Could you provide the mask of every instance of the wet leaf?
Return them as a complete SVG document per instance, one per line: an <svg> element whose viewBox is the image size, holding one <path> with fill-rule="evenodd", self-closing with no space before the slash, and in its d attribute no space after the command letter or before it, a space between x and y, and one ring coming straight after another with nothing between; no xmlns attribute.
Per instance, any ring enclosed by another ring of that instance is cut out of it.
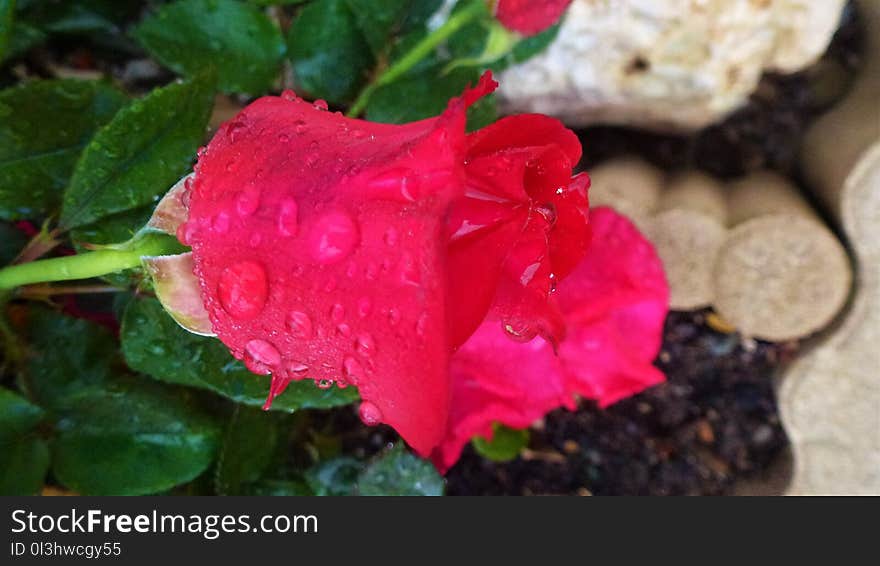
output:
<svg viewBox="0 0 880 566"><path fill-rule="evenodd" d="M314 493L305 481L297 480L263 480L246 486L244 495L261 496L310 496L315 495Z"/></svg>
<svg viewBox="0 0 880 566"><path fill-rule="evenodd" d="M68 488L83 494L96 495L134 495L160 492L195 478L210 466L216 453L220 432L214 421L186 397L154 384L129 378L112 380L99 388L84 388L67 398L55 409L58 415L57 434L52 446L52 468L57 479Z"/></svg>
<svg viewBox="0 0 880 566"><path fill-rule="evenodd" d="M280 436L277 415L254 408L241 405L236 405L230 418L227 423L219 455L215 479L215 489L218 495L241 495L243 485L258 480L271 462Z"/></svg>
<svg viewBox="0 0 880 566"><path fill-rule="evenodd" d="M357 26L357 22L346 0L319 0L306 6L290 28L288 39L288 49L298 84L310 96L324 99L337 104L348 101L355 96L359 88L365 81L374 63L374 59L366 39Z"/></svg>
<svg viewBox="0 0 880 566"><path fill-rule="evenodd" d="M160 492L195 478L210 466L216 453L220 434L218 426L183 390L176 390L151 381L123 374L124 366L119 364L118 343L104 328L85 320L75 319L44 309L35 309L31 312L30 335L30 353L26 389L56 421L56 433L51 445L52 467L55 477L70 490L85 494L143 494Z"/></svg>
<svg viewBox="0 0 880 566"><path fill-rule="evenodd" d="M42 410L8 389L0 388L0 495L32 495L40 492L49 464L49 451L46 443L39 435L36 429L46 416Z"/></svg>
<svg viewBox="0 0 880 566"><path fill-rule="evenodd" d="M0 218L9 219L46 217L61 205L62 190L66 186L79 156L98 128L109 122L127 100L123 94L108 84L94 81L62 80L29 82L0 92Z"/></svg>
<svg viewBox="0 0 880 566"><path fill-rule="evenodd" d="M13 225L5 222L0 221L0 266L6 265L14 259L27 242L27 237Z"/></svg>
<svg viewBox="0 0 880 566"><path fill-rule="evenodd" d="M445 484L443 479L431 463L415 456L407 450L400 444L381 455L367 466L358 478L358 490L360 495L407 496L443 496Z"/></svg>
<svg viewBox="0 0 880 566"><path fill-rule="evenodd" d="M5 60L7 55L10 42L13 33L15 10L15 0L0 0L0 62Z"/></svg>
<svg viewBox="0 0 880 566"><path fill-rule="evenodd" d="M136 39L158 60L176 72L191 77L212 65L218 70L219 88L225 92L241 92L256 95L269 90L279 70L285 49L285 44L280 31L274 23L258 9L236 0L180 0L161 7L137 26L133 32Z"/></svg>
<svg viewBox="0 0 880 566"><path fill-rule="evenodd" d="M178 179L190 169L197 147L202 141L214 99L214 78L210 72L186 82L178 82L153 91L143 99L135 101L116 115L113 120L98 132L86 148L77 164L69 186L64 195L60 226L69 229L91 224L110 215L138 208L154 202Z"/></svg>
<svg viewBox="0 0 880 566"><path fill-rule="evenodd" d="M130 367L162 381L209 390L240 403L253 406L262 406L268 396L270 380L266 377L254 375L232 356L219 340L195 335L181 329L162 308L157 300L150 298L138 298L129 303L123 321L121 335L123 352ZM351 403L358 398L353 386L343 390L338 388L320 389L310 380L291 383L285 392L273 400L272 410L291 412L305 408L327 408Z"/></svg>
<svg viewBox="0 0 880 566"><path fill-rule="evenodd" d="M354 458L346 457L339 457L323 461L306 471L305 478L307 484L314 494L320 496L343 496L355 494L358 477L363 468L363 464Z"/></svg>
<svg viewBox="0 0 880 566"><path fill-rule="evenodd" d="M397 124L414 121L438 115L444 110L449 99L459 95L468 84L475 85L479 77L479 70L475 68L457 68L444 75L441 63L419 73L409 74L397 81L376 90L371 99L366 111L366 118L372 121Z"/></svg>

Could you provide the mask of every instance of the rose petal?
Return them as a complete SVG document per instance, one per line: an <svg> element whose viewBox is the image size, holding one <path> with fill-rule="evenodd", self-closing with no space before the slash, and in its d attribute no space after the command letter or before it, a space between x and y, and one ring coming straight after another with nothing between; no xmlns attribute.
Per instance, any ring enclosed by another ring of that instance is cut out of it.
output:
<svg viewBox="0 0 880 566"><path fill-rule="evenodd" d="M311 378L317 381L357 385L371 423L382 421L394 427L414 449L426 455L441 439L447 420L449 396L447 317L445 218L451 202L464 191L465 113L468 104L491 91L495 84L487 74L476 87L452 102L440 117L404 125L385 125L344 118L292 97L259 99L221 129L198 161L188 220L181 233L193 249L204 300L218 337L256 373L273 373L273 396L292 379Z"/></svg>
<svg viewBox="0 0 880 566"><path fill-rule="evenodd" d="M555 24L560 18L572 0L499 0L497 6L496 17L508 29L518 32L526 36L535 35Z"/></svg>
<svg viewBox="0 0 880 566"><path fill-rule="evenodd" d="M452 408L447 436L432 456L438 468L444 471L456 462L464 445L475 435L490 436L492 423L497 422L516 428L523 428L558 406L573 408L575 394L598 400L602 407L662 381L664 375L651 364L661 344L663 322L668 308L668 289L660 261L651 245L628 220L607 208L592 210L591 221L594 238L585 258L558 288L556 296L567 327L566 340L559 344L557 358L551 344L539 337L525 343L512 342L497 324L485 322L452 358Z"/></svg>

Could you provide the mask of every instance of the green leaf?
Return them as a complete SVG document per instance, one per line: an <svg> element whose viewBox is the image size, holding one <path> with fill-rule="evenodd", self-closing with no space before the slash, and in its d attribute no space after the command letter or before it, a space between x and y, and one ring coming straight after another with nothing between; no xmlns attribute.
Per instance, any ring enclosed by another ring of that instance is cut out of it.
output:
<svg viewBox="0 0 880 566"><path fill-rule="evenodd" d="M5 222L0 221L0 266L6 265L14 259L27 243L27 239L25 235L13 225Z"/></svg>
<svg viewBox="0 0 880 566"><path fill-rule="evenodd" d="M101 82L70 80L31 81L0 92L0 218L9 219L45 217L60 206L62 189L66 186L78 157L97 129L107 123L126 102L125 96L110 85Z"/></svg>
<svg viewBox="0 0 880 566"><path fill-rule="evenodd" d="M322 496L344 496L356 494L356 486L359 475L363 469L363 464L354 458L346 457L338 457L323 461L308 469L305 474L306 483L315 495Z"/></svg>
<svg viewBox="0 0 880 566"><path fill-rule="evenodd" d="M137 15L140 9L139 2L120 2L116 0L78 0L76 1L41 1L23 9L23 17L29 22L50 33L82 35L105 34L118 34L126 21Z"/></svg>
<svg viewBox="0 0 880 566"><path fill-rule="evenodd" d="M47 37L45 33L40 30L21 21L17 21L13 27L6 54L6 59L9 60L16 58L30 50L33 47L45 41Z"/></svg>
<svg viewBox="0 0 880 566"><path fill-rule="evenodd" d="M252 374L241 363L234 359L219 340L195 335L181 329L163 309L157 300L150 298L141 298L130 301L123 318L121 334L123 352L130 367L162 381L209 390L240 403L260 407L268 396L269 378ZM333 388L321 390L310 380L291 383L285 392L273 401L272 409L289 412L306 408L327 408L351 403L357 399L357 392L351 387L344 389Z"/></svg>
<svg viewBox="0 0 880 566"><path fill-rule="evenodd" d="M87 225L113 214L130 210L152 203L190 169L195 152L204 137L205 129L213 104L215 79L208 72L186 82L178 82L156 90L119 112L114 119L96 134L77 163L69 186L64 195L60 226L67 229Z"/></svg>
<svg viewBox="0 0 880 566"><path fill-rule="evenodd" d="M132 32L136 39L158 60L176 72L186 76L193 76L212 65L218 70L219 87L224 91L261 94L270 88L278 73L285 48L284 40L278 27L257 8L235 0L180 0L159 8L155 14L142 21Z"/></svg>
<svg viewBox="0 0 880 566"><path fill-rule="evenodd" d="M261 410L240 405L236 405L228 422L220 451L215 478L215 491L221 495L234 495L241 494L243 484L254 482L259 479L271 461L280 436L277 416Z"/></svg>
<svg viewBox="0 0 880 566"><path fill-rule="evenodd" d="M49 466L49 453L47 445L43 439L38 436L36 429L45 416L41 409L31 404L18 395L6 389L0 388L0 495L30 495L39 493Z"/></svg>
<svg viewBox="0 0 880 566"><path fill-rule="evenodd" d="M422 119L438 115L445 109L450 98L460 95L468 84L475 84L479 77L478 69L466 67L456 68L443 75L441 65L436 65L422 72L409 74L399 80L378 89L372 96L366 112L367 119L378 122L398 124Z"/></svg>
<svg viewBox="0 0 880 566"><path fill-rule="evenodd" d="M134 495L160 492L195 478L210 466L216 453L220 432L213 420L186 397L153 384L130 379L115 379L101 388L81 388L58 407L57 435L52 445L52 467L56 478L69 489L88 495Z"/></svg>
<svg viewBox="0 0 880 566"><path fill-rule="evenodd" d="M492 440L487 440L481 437L476 437L472 439L472 444L477 452L483 457L496 462L504 462L512 460L518 456L522 449L528 445L530 436L528 429L520 430L514 429L495 423L493 426L493 435Z"/></svg>
<svg viewBox="0 0 880 566"><path fill-rule="evenodd" d="M104 328L88 321L64 316L42 308L35 308L30 312L29 340L31 352L27 369L28 374L27 389L29 396L45 407L51 409L60 405L83 389L100 388L106 384L111 374L111 364L115 361L117 344L110 332Z"/></svg>
<svg viewBox="0 0 880 566"><path fill-rule="evenodd" d="M357 19L350 9L347 0L317 0L304 8L289 30L288 41L288 50L298 85L309 95L337 104L351 100L365 81L375 62L368 42L358 27Z"/></svg>
<svg viewBox="0 0 880 566"><path fill-rule="evenodd" d="M507 56L501 58L490 65L494 71L499 72L514 64L523 62L543 51L556 38L560 26L557 24L536 35L521 39Z"/></svg>
<svg viewBox="0 0 880 566"><path fill-rule="evenodd" d="M15 10L15 0L0 0L0 62L4 61L7 56L10 43L13 34Z"/></svg>
<svg viewBox="0 0 880 566"><path fill-rule="evenodd" d="M380 456L368 465L360 475L358 481L358 488L360 495L372 496L376 495L395 496L438 496L443 495L445 486L444 481L435 468L430 462L419 458L409 452L400 444Z"/></svg>

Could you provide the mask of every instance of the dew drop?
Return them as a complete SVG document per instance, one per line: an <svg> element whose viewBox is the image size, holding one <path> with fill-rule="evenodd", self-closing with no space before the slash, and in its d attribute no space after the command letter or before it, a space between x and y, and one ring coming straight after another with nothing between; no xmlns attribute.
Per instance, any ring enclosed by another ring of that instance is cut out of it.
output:
<svg viewBox="0 0 880 566"><path fill-rule="evenodd" d="M309 233L308 244L309 250L313 258L321 264L330 264L340 261L352 253L359 241L359 233L353 219L347 214L341 211L333 211L326 214L313 225Z"/></svg>
<svg viewBox="0 0 880 566"><path fill-rule="evenodd" d="M313 106L316 109L322 111L327 111L329 107L327 102L322 99L318 99L314 101Z"/></svg>
<svg viewBox="0 0 880 566"><path fill-rule="evenodd" d="M330 316L332 321L338 323L343 322L345 315L345 308L340 304L338 303L333 305L330 311Z"/></svg>
<svg viewBox="0 0 880 566"><path fill-rule="evenodd" d="M349 324L345 323L340 323L337 327L337 333L341 336L346 338L351 336L352 330Z"/></svg>
<svg viewBox="0 0 880 566"><path fill-rule="evenodd" d="M287 198L281 201L278 215L277 226L279 233L283 236L293 237L298 233L298 207L296 201L291 198Z"/></svg>
<svg viewBox="0 0 880 566"><path fill-rule="evenodd" d="M217 291L221 305L225 311L233 317L240 320L247 320L255 318L264 308L268 292L268 287L266 271L260 264L253 261L245 260L226 267L220 275Z"/></svg>
<svg viewBox="0 0 880 566"><path fill-rule="evenodd" d="M528 325L520 324L516 325L508 323L503 324L503 328L508 337L517 342L530 342L537 334L537 329Z"/></svg>
<svg viewBox="0 0 880 566"><path fill-rule="evenodd" d="M355 348L356 352L363 357L368 358L372 357L376 352L376 346L375 341L371 335L367 333L362 333L356 338Z"/></svg>
<svg viewBox="0 0 880 566"><path fill-rule="evenodd" d="M384 235L384 240L387 245L392 247L397 245L399 240L399 236L397 230L393 227L389 227L386 231Z"/></svg>
<svg viewBox="0 0 880 566"><path fill-rule="evenodd" d="M374 404L368 401L363 401L359 407L358 414L363 423L368 426L374 426L380 423L383 417L380 409Z"/></svg>
<svg viewBox="0 0 880 566"><path fill-rule="evenodd" d="M301 311L293 311L288 316L286 322L287 328L295 338L302 339L310 339L313 334L313 325L310 317L305 313Z"/></svg>
<svg viewBox="0 0 880 566"><path fill-rule="evenodd" d="M419 316L416 323L415 330L417 335L423 337L426 333L428 321L428 317L427 313L424 313Z"/></svg>
<svg viewBox="0 0 880 566"><path fill-rule="evenodd" d="M363 368L359 362L352 356L346 356L343 362L343 374L347 382L357 386L359 383L363 375Z"/></svg>
<svg viewBox="0 0 880 566"><path fill-rule="evenodd" d="M355 129L351 131L351 136L356 139L361 139L367 136L367 132L361 129Z"/></svg>
<svg viewBox="0 0 880 566"><path fill-rule="evenodd" d="M296 101L298 98L294 91L289 89L285 89L281 94L281 96L284 100L291 101Z"/></svg>
<svg viewBox="0 0 880 566"><path fill-rule="evenodd" d="M545 220L550 227L552 227L555 225L557 218L557 211L555 205L552 203L546 203L539 206L535 209Z"/></svg>
<svg viewBox="0 0 880 566"><path fill-rule="evenodd" d="M259 232L255 232L251 234L249 241L249 245L252 247L258 247L262 242L262 234Z"/></svg>
<svg viewBox="0 0 880 566"><path fill-rule="evenodd" d="M182 244L187 245L191 245L196 232L196 228L194 224L188 222L184 222L178 226L176 233L178 239Z"/></svg>
<svg viewBox="0 0 880 566"><path fill-rule="evenodd" d="M286 134L281 133L283 134L279 134L278 139L279 143L285 144L289 142L290 141L290 137Z"/></svg>
<svg viewBox="0 0 880 566"><path fill-rule="evenodd" d="M420 285L419 271L411 254L406 253L401 256L400 276L401 280L404 284L418 286Z"/></svg>
<svg viewBox="0 0 880 566"><path fill-rule="evenodd" d="M367 187L377 196L410 202L414 202L419 198L421 190L421 180L408 169L392 169L383 172L370 179L367 183Z"/></svg>
<svg viewBox="0 0 880 566"><path fill-rule="evenodd" d="M253 214L259 206L260 198L260 190L252 186L240 192L235 199L235 207L239 215L246 216Z"/></svg>
<svg viewBox="0 0 880 566"><path fill-rule="evenodd" d="M294 124L294 129L295 133L301 135L305 133L308 129L307 125L305 121L299 118Z"/></svg>
<svg viewBox="0 0 880 566"><path fill-rule="evenodd" d="M362 297L358 302L357 306L358 310L358 314L362 319L369 315L372 310L372 302L370 298L366 297Z"/></svg>
<svg viewBox="0 0 880 566"><path fill-rule="evenodd" d="M322 390L326 390L332 387L334 383L332 379L320 379L315 382L317 387Z"/></svg>
<svg viewBox="0 0 880 566"><path fill-rule="evenodd" d="M388 311L388 320L390 325L395 326L400 322L401 318L400 312L397 309L393 308Z"/></svg>
<svg viewBox="0 0 880 566"><path fill-rule="evenodd" d="M301 362L294 360L288 361L285 365L285 369L289 376L295 379L300 379L304 378L309 369L309 366Z"/></svg>
<svg viewBox="0 0 880 566"><path fill-rule="evenodd" d="M229 231L230 225L230 217L228 213L224 211L220 211L213 219L212 225L213 229L216 233L223 234Z"/></svg>
<svg viewBox="0 0 880 566"><path fill-rule="evenodd" d="M270 373L271 368L278 366L282 360L279 352L273 345L266 341L259 339L253 339L248 342L245 347L245 363L249 369L255 373L262 374Z"/></svg>
<svg viewBox="0 0 880 566"><path fill-rule="evenodd" d="M247 124L240 120L234 120L228 124L227 129L227 134L231 142L235 143L245 132L247 128Z"/></svg>

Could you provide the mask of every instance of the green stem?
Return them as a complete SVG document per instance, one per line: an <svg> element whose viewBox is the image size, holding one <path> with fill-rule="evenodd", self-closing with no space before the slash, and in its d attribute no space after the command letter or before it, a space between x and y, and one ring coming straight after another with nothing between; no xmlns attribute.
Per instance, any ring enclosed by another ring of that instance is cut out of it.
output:
<svg viewBox="0 0 880 566"><path fill-rule="evenodd" d="M84 279L101 276L139 266L142 256L162 255L177 252L179 244L169 241L169 237L163 234L146 234L128 249L106 249L70 256L47 259L9 266L0 270L0 290L9 289L29 284Z"/></svg>
<svg viewBox="0 0 880 566"><path fill-rule="evenodd" d="M388 67L360 92L357 98L348 110L347 117L357 117L364 111L373 93L380 87L388 84L398 79L435 50L435 48L464 26L470 23L481 15L486 13L485 5L481 2L474 2L451 15L445 23L420 41L401 58Z"/></svg>

